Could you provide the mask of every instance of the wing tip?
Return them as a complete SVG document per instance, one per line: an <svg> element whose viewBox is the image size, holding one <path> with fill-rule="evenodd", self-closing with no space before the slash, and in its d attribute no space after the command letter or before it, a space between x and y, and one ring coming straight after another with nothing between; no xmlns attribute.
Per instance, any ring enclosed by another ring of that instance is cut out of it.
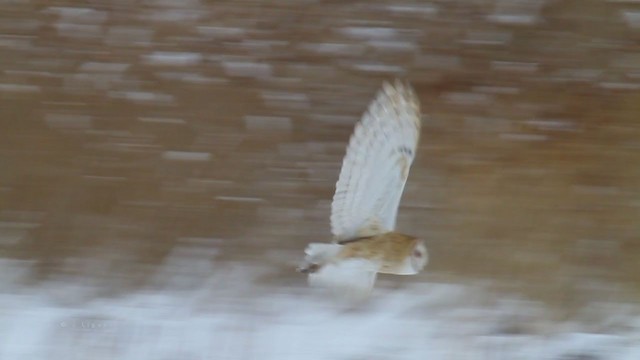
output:
<svg viewBox="0 0 640 360"><path fill-rule="evenodd" d="M389 102L394 103L409 103L414 110L418 118L421 118L420 109L420 103L415 91L410 82L406 80L398 78L393 79L395 80L387 81L388 80L383 81L381 88L368 109L369 113L379 103L385 103ZM399 102L394 100L398 98L403 100Z"/></svg>
<svg viewBox="0 0 640 360"><path fill-rule="evenodd" d="M387 80L383 81L382 88L392 88L395 92L408 95L410 97L415 97L415 91L413 87L409 81L405 79L399 78L395 78L392 80Z"/></svg>

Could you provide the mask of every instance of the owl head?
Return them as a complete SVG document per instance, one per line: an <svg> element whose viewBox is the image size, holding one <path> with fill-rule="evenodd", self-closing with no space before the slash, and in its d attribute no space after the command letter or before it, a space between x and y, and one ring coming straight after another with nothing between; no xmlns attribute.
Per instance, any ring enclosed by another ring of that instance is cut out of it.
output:
<svg viewBox="0 0 640 360"><path fill-rule="evenodd" d="M425 267L428 262L428 254L425 242L421 239L417 239L416 243L410 256L410 262L411 266L416 273L418 273Z"/></svg>

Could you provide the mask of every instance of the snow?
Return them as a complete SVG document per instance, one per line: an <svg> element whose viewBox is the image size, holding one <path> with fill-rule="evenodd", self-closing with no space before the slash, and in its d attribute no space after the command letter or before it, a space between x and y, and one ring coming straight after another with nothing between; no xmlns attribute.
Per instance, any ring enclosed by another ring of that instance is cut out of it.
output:
<svg viewBox="0 0 640 360"><path fill-rule="evenodd" d="M216 244L199 242L195 248L179 247L170 254L150 286L118 297L69 302L64 300L86 298L83 286L64 286L57 280L30 287L19 286L16 282L4 283L0 295L0 359L136 359L262 359L419 359L547 359L584 358L637 359L640 352L640 317L633 317L628 309L618 318L614 311L623 307L610 306L605 309L615 321L626 321L626 326L610 333L593 333L577 322L554 324L546 320L546 310L541 303L503 297L490 302L491 294L481 285L428 282L388 288L384 278L369 302L357 308L343 307L300 283L295 286L268 286L257 280L266 269L241 263L224 263L207 260L217 253ZM20 262L4 262L0 265L6 272L27 264ZM514 324L523 331L505 331Z"/></svg>
<svg viewBox="0 0 640 360"><path fill-rule="evenodd" d="M397 37L398 33L396 29L383 27L345 27L338 30L338 32L349 37L355 38L368 39L370 40L375 39L384 40L391 39Z"/></svg>
<svg viewBox="0 0 640 360"><path fill-rule="evenodd" d="M300 45L302 49L320 54L327 55L337 56L356 55L362 52L363 47L357 44L339 43L333 43L325 42L323 43L307 43Z"/></svg>
<svg viewBox="0 0 640 360"><path fill-rule="evenodd" d="M519 62L501 61L491 61L491 67L493 70L500 71L518 72L527 73L532 73L537 71L539 67L538 63Z"/></svg>
<svg viewBox="0 0 640 360"><path fill-rule="evenodd" d="M41 90L39 86L32 85L14 84L4 83L0 83L0 93L4 92L21 93L36 93L41 91L39 90Z"/></svg>
<svg viewBox="0 0 640 360"><path fill-rule="evenodd" d="M169 151L163 151L162 158L166 160L177 161L208 161L212 158L210 153L202 152L177 151L167 150Z"/></svg>
<svg viewBox="0 0 640 360"><path fill-rule="evenodd" d="M271 116L245 115L243 119L245 124L245 128L250 132L263 131L279 131L290 132L293 126L291 118L287 117Z"/></svg>
<svg viewBox="0 0 640 360"><path fill-rule="evenodd" d="M398 74L404 72L403 68L399 66L382 64L372 63L358 63L353 65L354 69L365 72L380 73L394 73Z"/></svg>
<svg viewBox="0 0 640 360"><path fill-rule="evenodd" d="M439 10L435 5L427 3L423 3L419 4L397 4L386 6L392 12L403 14L420 15L426 18L430 18L438 14Z"/></svg>
<svg viewBox="0 0 640 360"><path fill-rule="evenodd" d="M630 28L631 27L632 29L636 29L640 28L640 11L629 10L625 10L622 14L624 19Z"/></svg>
<svg viewBox="0 0 640 360"><path fill-rule="evenodd" d="M271 76L273 72L271 65L264 63L249 61L225 61L221 63L226 74L230 76L265 78Z"/></svg>
<svg viewBox="0 0 640 360"><path fill-rule="evenodd" d="M118 99L123 99L131 101L135 103L166 104L174 102L174 97L171 95L151 92L143 91L110 91L107 95L111 98Z"/></svg>
<svg viewBox="0 0 640 360"><path fill-rule="evenodd" d="M451 92L449 93L445 93L443 97L446 102L457 105L489 105L492 101L492 96L488 95L485 93L459 92Z"/></svg>
<svg viewBox="0 0 640 360"><path fill-rule="evenodd" d="M500 139L511 141L522 142L533 142L544 141L548 140L548 136L539 134L534 134L514 133L509 133L505 134L500 134Z"/></svg>
<svg viewBox="0 0 640 360"><path fill-rule="evenodd" d="M150 54L144 56L146 63L152 65L177 66L193 66L199 64L202 60L203 56L199 53L185 52L175 52L161 51L157 51Z"/></svg>
<svg viewBox="0 0 640 360"><path fill-rule="evenodd" d="M537 21L537 17L532 15L510 14L495 14L497 15L492 15L488 17L489 20L499 24L522 25L529 25L533 24Z"/></svg>
<svg viewBox="0 0 640 360"><path fill-rule="evenodd" d="M45 114L44 118L47 125L52 128L59 129L87 129L91 128L93 122L92 117L87 115L67 114Z"/></svg>

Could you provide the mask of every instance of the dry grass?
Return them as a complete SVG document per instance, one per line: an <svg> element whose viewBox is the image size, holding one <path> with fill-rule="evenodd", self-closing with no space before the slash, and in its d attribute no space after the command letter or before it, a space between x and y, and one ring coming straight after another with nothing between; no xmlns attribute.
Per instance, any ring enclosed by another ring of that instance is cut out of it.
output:
<svg viewBox="0 0 640 360"><path fill-rule="evenodd" d="M123 282L137 284L185 237L220 238L221 259L264 263L264 251L301 249L306 242L328 239L328 204L349 133L381 80L393 77L392 70L371 73L355 65L369 63L399 66L414 85L427 115L420 153L412 171L399 221L402 232L421 234L430 242L431 273L489 280L551 303L569 307L590 299L638 297L640 266L640 168L639 135L640 97L637 90L616 89L616 83L638 87L637 35L619 14L630 5L622 3L578 0L543 2L540 21L532 25L497 24L488 20L494 2L439 2L437 17L408 13L392 15L378 7L332 4L247 7L230 2L202 5L202 19L173 24L150 25L115 8L104 10L111 16L105 31L124 26L153 30L146 46L96 37L79 38L22 27L14 34L31 38L25 48L0 48L6 83L36 86L37 92L0 92L0 221L39 224L17 244L0 244L0 254L37 260L40 278L65 270L64 260L73 256L101 258L106 252L124 260L108 265ZM389 51L364 38L343 33L345 27L369 26L396 29L391 42L404 41L412 46ZM156 51L194 52L208 59L187 67L150 64L145 56ZM269 74L259 78L230 76L223 62L238 59L267 65ZM114 91L139 91L173 96L167 103L131 101L112 96ZM18 23L32 20L49 29L61 20L44 12L34 18L27 8L14 8L12 18ZM281 128L247 129L245 115L288 117ZM92 61L127 65L127 70L116 75L90 73L82 68ZM163 158L164 150L210 153L207 161L174 161ZM241 28L242 35L227 34L213 40L197 27L213 25ZM90 116L90 124L63 125L51 121L51 114ZM312 46L325 43L343 44L335 53L320 53ZM591 284L620 284L625 291L593 290ZM198 74L202 82L173 80L171 74ZM142 17L144 8L125 9ZM288 270L288 262L273 267Z"/></svg>

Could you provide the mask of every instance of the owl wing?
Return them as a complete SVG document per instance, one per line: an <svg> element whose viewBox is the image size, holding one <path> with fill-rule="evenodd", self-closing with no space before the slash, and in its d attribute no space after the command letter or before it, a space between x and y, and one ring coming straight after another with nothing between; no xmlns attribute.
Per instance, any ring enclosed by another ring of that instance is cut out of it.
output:
<svg viewBox="0 0 640 360"><path fill-rule="evenodd" d="M392 85L385 82L356 127L348 145L331 207L331 228L335 241L345 240L363 236L369 236L394 230L400 200L418 144L421 125L419 102L410 85L397 81Z"/></svg>

